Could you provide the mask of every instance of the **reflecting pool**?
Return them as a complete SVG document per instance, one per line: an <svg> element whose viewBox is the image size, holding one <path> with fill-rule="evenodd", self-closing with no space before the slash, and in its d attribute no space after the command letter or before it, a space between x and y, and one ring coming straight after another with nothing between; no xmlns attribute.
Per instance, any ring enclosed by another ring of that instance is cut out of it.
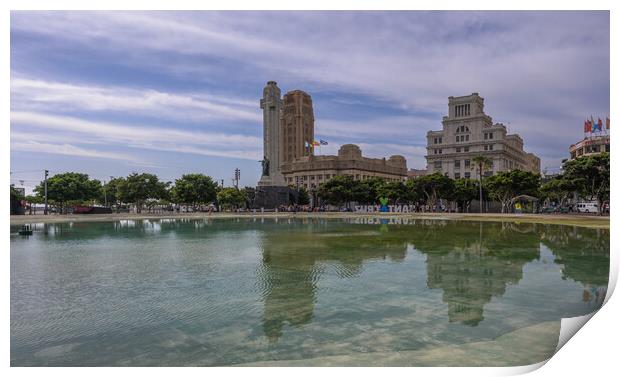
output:
<svg viewBox="0 0 620 377"><path fill-rule="evenodd" d="M557 342L560 318L587 314L599 308L605 297L609 271L609 230L568 226L519 223L405 219L307 219L242 218L214 220L169 219L34 224L34 236L16 236L18 227L11 227L11 365L87 366L284 365L315 365L520 365L538 362L550 357Z"/></svg>

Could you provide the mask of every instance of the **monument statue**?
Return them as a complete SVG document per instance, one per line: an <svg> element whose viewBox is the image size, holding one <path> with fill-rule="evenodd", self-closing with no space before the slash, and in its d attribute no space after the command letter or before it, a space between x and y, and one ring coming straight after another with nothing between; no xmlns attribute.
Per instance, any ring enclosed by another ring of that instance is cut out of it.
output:
<svg viewBox="0 0 620 377"><path fill-rule="evenodd" d="M282 145L284 136L281 129L282 101L281 92L275 81L269 81L263 90L263 96L260 101L260 106L263 111L263 136L264 148L263 159L261 160L262 174L256 190L256 194L251 206L256 209L259 208L277 208L282 205L288 205L297 200L297 192L286 185L285 179L281 171L281 167L284 153Z"/></svg>
<svg viewBox="0 0 620 377"><path fill-rule="evenodd" d="M265 156L263 160L261 160L262 170L262 176L269 176L269 161Z"/></svg>
<svg viewBox="0 0 620 377"><path fill-rule="evenodd" d="M263 111L263 130L264 152L264 159L262 163L263 171L258 186L263 186L286 187L285 179L281 172L280 168L282 163L281 138L280 118L282 105L281 92L275 81L269 81L263 90L263 97L260 101L260 106Z"/></svg>

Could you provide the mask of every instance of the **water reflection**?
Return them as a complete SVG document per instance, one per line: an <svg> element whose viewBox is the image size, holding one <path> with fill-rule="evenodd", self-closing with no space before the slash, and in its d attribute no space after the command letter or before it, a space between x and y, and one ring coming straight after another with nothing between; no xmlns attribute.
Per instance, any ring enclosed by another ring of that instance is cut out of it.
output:
<svg viewBox="0 0 620 377"><path fill-rule="evenodd" d="M579 228L566 226L555 229L547 226L541 233L541 242L552 250L556 257L555 263L562 265L562 279L571 279L581 283L584 287L582 297L583 302L590 304L595 307L601 306L606 296L610 264L609 256L610 238L609 229L597 229L586 232Z"/></svg>
<svg viewBox="0 0 620 377"><path fill-rule="evenodd" d="M261 360L300 359L339 355L416 350L490 340L527 326L588 313L602 305L609 273L609 231L552 225L387 218L365 218L345 220L248 218L225 220L172 219L90 223L36 224L34 237L11 237L11 365L223 365ZM499 350L492 357L520 353L513 343L510 351Z"/></svg>
<svg viewBox="0 0 620 377"><path fill-rule="evenodd" d="M317 227L305 228L302 232L290 228L284 233L276 233L266 232L262 234L262 263L258 270L258 278L262 285L264 306L263 329L270 342L274 342L282 336L282 330L285 324L296 327L312 322L317 290L317 284L327 265L336 270L336 275L342 278L354 277L362 273L363 262L374 259L397 261L405 260L407 244L405 240L380 237L377 231L361 231L349 228L338 227L331 230L325 228L326 223L316 223Z"/></svg>
<svg viewBox="0 0 620 377"><path fill-rule="evenodd" d="M312 320L318 285L326 265L335 265L338 276L344 278L360 275L366 261L379 258L397 262L406 259L408 244L426 256L427 288L443 290L442 299L448 308L448 321L476 327L484 318L484 307L495 297L503 297L508 286L517 285L523 277L523 266L539 258L541 241L555 254L555 263L563 264L563 276L584 284L584 299L601 304L603 295L601 289L607 285L609 269L609 235L607 231L584 229L577 230L571 227L509 222L467 222L420 220L409 220L406 226L388 219L364 219L356 222L370 226L332 225L328 231L318 223L301 231L287 229L286 233L264 233L262 237L262 264L258 274L263 286L264 313L263 330L271 342L281 337L284 325L300 326Z"/></svg>
<svg viewBox="0 0 620 377"><path fill-rule="evenodd" d="M450 322L458 322L471 326L477 326L484 318L484 307L494 297L501 297L505 292L508 285L516 284L523 278L523 265L538 258L540 251L538 238L535 232L521 229L516 233L513 225L501 224L471 224L464 229L453 224L445 226L443 236L431 231L436 237L427 239L417 245L419 250L427 254L428 288L438 288L443 290L443 301L448 304L448 317ZM454 234L458 231L465 233L457 237L446 237L445 234ZM440 248L432 247L439 242L446 244Z"/></svg>

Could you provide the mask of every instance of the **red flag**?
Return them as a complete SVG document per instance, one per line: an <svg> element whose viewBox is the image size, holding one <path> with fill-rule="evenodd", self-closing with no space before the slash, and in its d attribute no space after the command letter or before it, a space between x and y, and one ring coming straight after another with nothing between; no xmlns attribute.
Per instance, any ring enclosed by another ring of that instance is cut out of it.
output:
<svg viewBox="0 0 620 377"><path fill-rule="evenodd" d="M599 131L602 131L603 129L603 124L601 118L598 118L598 127Z"/></svg>
<svg viewBox="0 0 620 377"><path fill-rule="evenodd" d="M591 133L592 131L592 123L589 119L587 122L586 120L586 132L587 132Z"/></svg>
<svg viewBox="0 0 620 377"><path fill-rule="evenodd" d="M587 129L588 129L588 125L587 121L584 121L584 131L583 131L584 133L588 132Z"/></svg>
<svg viewBox="0 0 620 377"><path fill-rule="evenodd" d="M609 130L610 128L610 120L608 116L606 119L606 129Z"/></svg>

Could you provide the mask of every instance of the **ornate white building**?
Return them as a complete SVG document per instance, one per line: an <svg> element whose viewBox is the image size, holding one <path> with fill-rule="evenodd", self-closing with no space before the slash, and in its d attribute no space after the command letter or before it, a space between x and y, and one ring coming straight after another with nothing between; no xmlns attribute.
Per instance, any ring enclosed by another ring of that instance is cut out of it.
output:
<svg viewBox="0 0 620 377"><path fill-rule="evenodd" d="M478 174L473 167L472 159L480 154L492 160L492 166L484 175L491 175L498 172L516 169L540 173L540 159L533 154L523 151L523 139L518 134L508 134L505 126L500 123L493 124L492 118L484 113L484 99L476 93L467 96L449 97L449 106L448 116L444 116L442 121L443 129L439 131L428 131L427 136L427 170L428 174L439 172L451 178L477 178Z"/></svg>

